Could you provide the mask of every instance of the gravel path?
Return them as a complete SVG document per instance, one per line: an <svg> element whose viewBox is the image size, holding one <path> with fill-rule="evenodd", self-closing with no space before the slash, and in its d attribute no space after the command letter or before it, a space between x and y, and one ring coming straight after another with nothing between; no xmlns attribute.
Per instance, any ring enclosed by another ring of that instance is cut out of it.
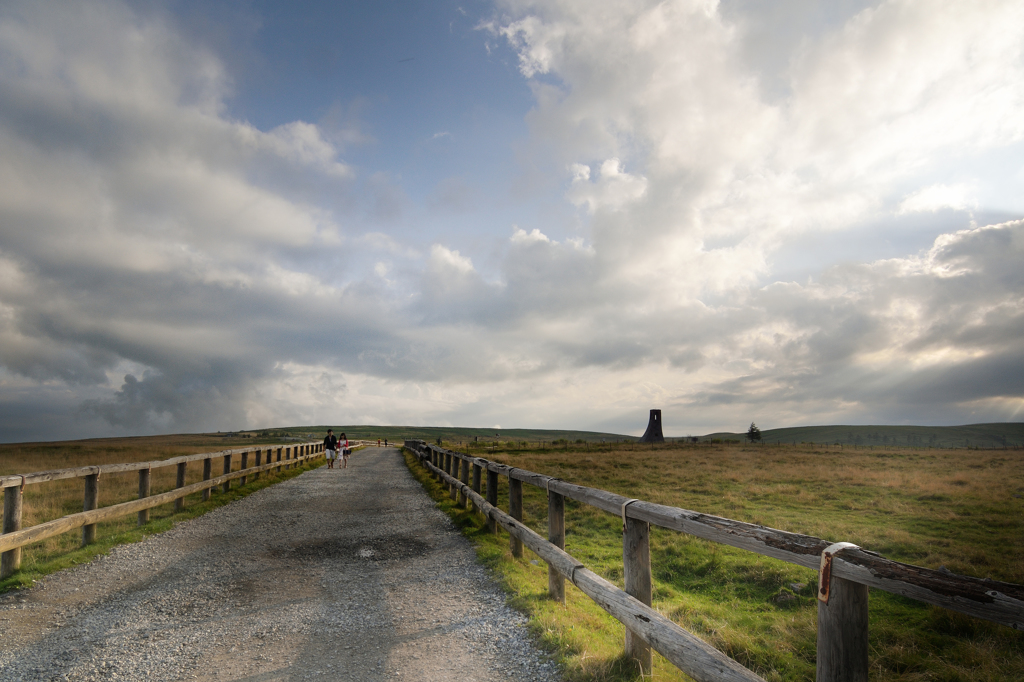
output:
<svg viewBox="0 0 1024 682"><path fill-rule="evenodd" d="M317 469L261 491L139 543L121 546L91 563L50 576L32 589L0 596L0 680L146 680L408 680L469 682L560 679L555 667L545 661L527 638L524 617L505 606L505 597L476 562L473 550L412 477L396 448L356 451L348 469Z"/></svg>

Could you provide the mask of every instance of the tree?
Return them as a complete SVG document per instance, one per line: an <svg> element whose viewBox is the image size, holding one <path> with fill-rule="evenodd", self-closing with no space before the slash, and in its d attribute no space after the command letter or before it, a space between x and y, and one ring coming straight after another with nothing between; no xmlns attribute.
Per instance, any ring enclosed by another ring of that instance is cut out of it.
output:
<svg viewBox="0 0 1024 682"><path fill-rule="evenodd" d="M761 441L761 437L762 438L760 429L752 422L746 434L749 441L753 442L757 441Z"/></svg>

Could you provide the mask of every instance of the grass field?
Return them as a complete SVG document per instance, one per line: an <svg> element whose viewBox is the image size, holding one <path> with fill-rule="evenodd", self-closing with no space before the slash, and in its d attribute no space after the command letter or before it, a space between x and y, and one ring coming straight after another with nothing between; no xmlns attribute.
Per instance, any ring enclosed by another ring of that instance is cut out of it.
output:
<svg viewBox="0 0 1024 682"><path fill-rule="evenodd" d="M488 458L629 496L838 541L850 541L893 559L963 574L1024 583L1024 451L901 450L739 445L591 446L533 450L520 447L490 452ZM814 680L816 574L810 570L669 531L651 529L655 608L770 680ZM870 602L872 679L880 681L1018 681L1024 679L1024 633L872 589ZM475 515L458 511L431 479L420 478L477 544L480 555L511 591L513 604L530 614L533 629L562 662L569 680L631 680L621 656L623 628L570 585L566 608L546 599L546 566L528 551L524 560L512 560L506 535L490 536ZM610 514L567 500L567 551L604 577L621 585L621 522ZM546 499L543 491L524 485L525 523L546 534ZM661 658L654 667L656 680L687 679ZM499 498L507 510L507 488L502 485Z"/></svg>
<svg viewBox="0 0 1024 682"><path fill-rule="evenodd" d="M97 439L68 442L0 445L0 475L112 463L161 460L180 455L201 453L258 445L287 445L296 441L283 441L278 437L262 438L198 434L131 438ZM258 489L300 473L304 468L268 473L240 488L235 480L228 494L215 487L210 501L202 503L200 493L186 497L185 510L175 515L172 502L150 510L150 523L143 529L138 528L135 514L97 525L97 543L80 548L81 530L72 531L23 548L22 571L0 582L0 592L28 584L41 576L90 559L117 544L139 540L147 534L167 530L179 521L196 516ZM27 486L24 491L22 529L66 515L83 511L83 479L68 479ZM138 472L102 475L99 482L99 506L103 507L138 498ZM153 469L151 480L152 495L175 488L176 466ZM202 462L192 462L187 467L186 485L202 480ZM213 476L223 474L222 460L214 460ZM232 457L232 471L239 471L241 458Z"/></svg>
<svg viewBox="0 0 1024 682"><path fill-rule="evenodd" d="M761 432L765 444L824 444L873 448L899 449L912 448L984 448L1024 447L1024 422L955 426L843 425L766 428ZM419 439L434 443L439 439L457 445L490 448L496 441L518 443L534 446L571 443L634 442L639 438L629 435L577 430L504 429L461 427L378 426L362 425L331 425L337 434L344 430L350 439L370 439L385 438L400 443L405 439ZM255 433L266 435L277 434L303 438L308 434L325 434L328 425L283 427ZM746 440L744 432L723 432L697 436L701 440ZM670 437L669 441L682 441L683 437ZM647 424L636 424L641 431Z"/></svg>
<svg viewBox="0 0 1024 682"><path fill-rule="evenodd" d="M983 449L1012 447L1021 448L1024 444L1024 423L996 423L955 426L830 425L826 426L809 426L769 429L762 431L762 438L765 443L799 444L803 443L854 446L870 448L944 448ZM721 439L745 440L745 433L717 433L701 436L702 440Z"/></svg>

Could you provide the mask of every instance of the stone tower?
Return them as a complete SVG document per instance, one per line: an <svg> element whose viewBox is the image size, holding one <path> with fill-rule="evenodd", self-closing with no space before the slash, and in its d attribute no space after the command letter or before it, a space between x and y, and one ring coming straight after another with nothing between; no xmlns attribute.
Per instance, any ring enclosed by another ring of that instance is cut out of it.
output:
<svg viewBox="0 0 1024 682"><path fill-rule="evenodd" d="M651 409L650 414L649 423L647 429L640 442L647 443L665 443L662 427L662 417L660 409Z"/></svg>

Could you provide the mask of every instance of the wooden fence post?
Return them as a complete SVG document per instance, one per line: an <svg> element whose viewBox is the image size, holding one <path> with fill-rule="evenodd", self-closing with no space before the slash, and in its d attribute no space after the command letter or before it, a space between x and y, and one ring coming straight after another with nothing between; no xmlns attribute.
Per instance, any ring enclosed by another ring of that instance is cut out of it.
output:
<svg viewBox="0 0 1024 682"><path fill-rule="evenodd" d="M652 600L652 583L649 541L650 528L648 522L626 517L623 538L624 577L624 591L650 607ZM625 634L625 648L627 656L633 659L643 675L648 676L652 674L652 651L650 645L627 627Z"/></svg>
<svg viewBox="0 0 1024 682"><path fill-rule="evenodd" d="M255 467L260 467L262 463L262 450L258 449L255 452ZM257 480L260 476L260 472L256 472L253 476L253 480Z"/></svg>
<svg viewBox="0 0 1024 682"><path fill-rule="evenodd" d="M98 482L99 472L84 477L84 492L83 511L90 511L96 509L98 505ZM95 541L96 533L96 524L88 524L83 526L82 541L82 546L87 545Z"/></svg>
<svg viewBox="0 0 1024 682"><path fill-rule="evenodd" d="M522 522L523 512L522 481L515 479L509 476L509 515L518 521ZM513 557L520 558L523 556L523 546L522 541L515 537L510 535L510 547Z"/></svg>
<svg viewBox="0 0 1024 682"><path fill-rule="evenodd" d="M469 485L469 462L465 459L461 459L461 469L459 479L462 484ZM466 508L467 497L460 487L458 503L460 508Z"/></svg>
<svg viewBox="0 0 1024 682"><path fill-rule="evenodd" d="M249 452L243 452L241 456L241 470L244 470L248 468L248 460ZM244 486L247 481L247 476L242 476L240 480L240 485Z"/></svg>
<svg viewBox="0 0 1024 682"><path fill-rule="evenodd" d="M223 459L223 474L227 474L231 473L232 463L232 454L226 454ZM228 480L223 482L223 492L225 493L229 492L230 486L230 480Z"/></svg>
<svg viewBox="0 0 1024 682"><path fill-rule="evenodd" d="M481 481L482 469L480 465L474 462L472 466L472 490L478 494L481 494ZM471 510L476 511L476 505L471 499L470 504Z"/></svg>
<svg viewBox="0 0 1024 682"><path fill-rule="evenodd" d="M184 487L186 478L186 474L187 462L181 462L177 464L176 479L176 488ZM174 505L174 509L176 513L182 511L184 508L184 497L180 497L175 500Z"/></svg>
<svg viewBox="0 0 1024 682"><path fill-rule="evenodd" d="M446 455L446 472L450 477L455 478L457 477L458 469L458 460L450 451ZM455 500L457 496L457 489L455 483L449 483L449 494L451 499Z"/></svg>
<svg viewBox="0 0 1024 682"><path fill-rule="evenodd" d="M208 457L203 460L203 480L205 481L210 479L212 474L212 459ZM208 501L211 496L211 488L205 488L202 493L202 501Z"/></svg>
<svg viewBox="0 0 1024 682"><path fill-rule="evenodd" d="M22 512L23 505L22 498L22 490L20 486L13 486L4 489L4 515L2 532L5 534L21 530ZM7 578L15 572L20 569L22 552L22 548L18 547L2 553L0 557L0 579Z"/></svg>
<svg viewBox="0 0 1024 682"><path fill-rule="evenodd" d="M283 468L280 463L282 460L282 452L283 448L279 447L277 449L277 456L276 461L278 462L277 471L279 474Z"/></svg>
<svg viewBox="0 0 1024 682"><path fill-rule="evenodd" d="M141 499L150 496L151 492L151 468L139 469L139 498ZM149 509L145 509L138 512L138 526L144 525L149 522L150 514Z"/></svg>
<svg viewBox="0 0 1024 682"><path fill-rule="evenodd" d="M869 665L868 634L868 586L831 575L828 604L818 601L817 622L818 626L816 676L816 682L867 682Z"/></svg>
<svg viewBox="0 0 1024 682"><path fill-rule="evenodd" d="M487 502L495 508L498 504L498 473L489 469L487 471L486 498ZM498 534L498 523L492 518L488 517L488 523L489 529L493 534Z"/></svg>
<svg viewBox="0 0 1024 682"><path fill-rule="evenodd" d="M548 491L548 541L564 551L565 543L564 497L560 494ZM549 563L548 570L549 596L555 600L565 604L565 590L564 577Z"/></svg>

